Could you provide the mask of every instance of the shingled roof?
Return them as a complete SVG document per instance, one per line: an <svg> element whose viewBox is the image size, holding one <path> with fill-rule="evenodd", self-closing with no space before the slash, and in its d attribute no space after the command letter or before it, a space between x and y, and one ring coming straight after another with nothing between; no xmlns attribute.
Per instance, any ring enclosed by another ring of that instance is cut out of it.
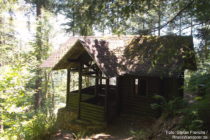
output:
<svg viewBox="0 0 210 140"><path fill-rule="evenodd" d="M72 37L55 52L45 61L43 63L40 67L50 67L54 70L72 68L79 66L77 63L68 60L75 60L81 58L88 59L92 59L97 65L104 74L108 77L113 77L126 74L140 75L143 76L176 76L183 72L186 69L192 70L196 70L195 55L193 47L193 41L191 36L163 36L159 37L155 36L115 36L101 37L88 36L84 37Z"/></svg>

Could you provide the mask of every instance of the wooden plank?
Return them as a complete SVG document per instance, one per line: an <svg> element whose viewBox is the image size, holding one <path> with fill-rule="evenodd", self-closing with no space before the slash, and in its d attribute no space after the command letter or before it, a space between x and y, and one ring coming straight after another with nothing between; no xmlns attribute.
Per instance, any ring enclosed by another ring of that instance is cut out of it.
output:
<svg viewBox="0 0 210 140"><path fill-rule="evenodd" d="M71 104L69 105L74 106L78 107L78 104Z"/></svg>
<svg viewBox="0 0 210 140"><path fill-rule="evenodd" d="M87 103L83 102L81 102L82 105L87 106L93 107L98 109L103 110L103 107L101 106L99 106Z"/></svg>
<svg viewBox="0 0 210 140"><path fill-rule="evenodd" d="M105 119L107 123L108 121L108 102L109 96L108 98L109 94L109 79L106 79L106 83L105 94L106 94L105 99Z"/></svg>
<svg viewBox="0 0 210 140"><path fill-rule="evenodd" d="M78 106L78 103L70 103L70 105L74 106Z"/></svg>
<svg viewBox="0 0 210 140"><path fill-rule="evenodd" d="M98 70L96 72L95 85L95 86L94 93L95 91L95 96L98 96L98 80L99 82Z"/></svg>
<svg viewBox="0 0 210 140"><path fill-rule="evenodd" d="M120 82L119 77L117 77L116 80L116 88L117 86L116 91L117 97L116 95L117 99L116 98L117 102L117 107L116 105L117 109L117 114L120 114L121 112L121 108L119 108L123 105L122 104L120 96L120 90L119 89L120 87L119 80Z"/></svg>
<svg viewBox="0 0 210 140"><path fill-rule="evenodd" d="M67 85L66 98L66 107L69 102L69 100L70 96L69 98L70 90L70 75L71 77L70 73L70 69L68 69L67 72Z"/></svg>
<svg viewBox="0 0 210 140"><path fill-rule="evenodd" d="M81 119L86 120L93 122L104 122L104 118L96 118L89 116L84 116L82 113L81 115Z"/></svg>
<svg viewBox="0 0 210 140"><path fill-rule="evenodd" d="M104 118L104 115L103 117L104 114L94 114L90 112L87 112L81 111L81 114L94 117L97 118Z"/></svg>
<svg viewBox="0 0 210 140"><path fill-rule="evenodd" d="M81 106L82 110L85 109L83 110L87 110L91 112L101 113L105 114L106 113L102 110L101 110L94 108Z"/></svg>
<svg viewBox="0 0 210 140"><path fill-rule="evenodd" d="M82 83L82 66L83 66L80 62L79 73L79 80L78 78L79 82L79 96L78 100L79 98L78 103L79 101L78 110L78 119L80 119L80 107L81 97Z"/></svg>
<svg viewBox="0 0 210 140"><path fill-rule="evenodd" d="M104 120L104 116L97 116L91 115L87 113L81 112L81 115L87 118L91 118L97 120Z"/></svg>
<svg viewBox="0 0 210 140"><path fill-rule="evenodd" d="M104 111L93 108L83 107L83 109L88 110L92 112L103 113L104 115L105 112Z"/></svg>
<svg viewBox="0 0 210 140"><path fill-rule="evenodd" d="M97 110L98 111L94 110L85 108L80 109L83 111L81 112L87 112L93 114L103 114L104 116L104 112L101 112Z"/></svg>
<svg viewBox="0 0 210 140"><path fill-rule="evenodd" d="M82 114L85 116L87 116L95 118L104 118L103 114L93 114L89 112L85 112L81 111L81 115Z"/></svg>
<svg viewBox="0 0 210 140"><path fill-rule="evenodd" d="M82 99L80 100L86 100L94 97L94 95L82 94Z"/></svg>
<svg viewBox="0 0 210 140"><path fill-rule="evenodd" d="M104 114L106 113L99 110L95 110L91 108L92 109L87 108L83 108L83 110L88 110L90 112L94 114ZM85 112L87 111L83 111Z"/></svg>
<svg viewBox="0 0 210 140"><path fill-rule="evenodd" d="M100 113L102 114L98 113L90 112L86 111L82 110L84 111L80 111L82 112L80 113L85 115L86 113L86 115L95 117L104 118L103 114L104 115L105 114Z"/></svg>
<svg viewBox="0 0 210 140"><path fill-rule="evenodd" d="M141 107L145 108L143 107L150 107L151 105L152 104L147 104L140 102L142 103L138 103L130 101L127 101L123 103L126 105L132 105Z"/></svg>

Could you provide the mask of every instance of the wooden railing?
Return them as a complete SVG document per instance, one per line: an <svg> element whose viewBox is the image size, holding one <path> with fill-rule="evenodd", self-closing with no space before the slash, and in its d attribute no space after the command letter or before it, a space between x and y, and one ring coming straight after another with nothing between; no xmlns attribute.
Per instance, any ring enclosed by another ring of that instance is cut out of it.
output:
<svg viewBox="0 0 210 140"><path fill-rule="evenodd" d="M91 95L82 93L80 105L80 117L82 120L86 120L94 122L104 122L105 120L105 115L104 106L101 106L85 102L85 101L94 97L94 95ZM79 94L77 93L70 93L69 97L69 101L66 107L71 111L77 112L78 111L79 99Z"/></svg>
<svg viewBox="0 0 210 140"><path fill-rule="evenodd" d="M68 101L70 102L68 102L66 107L68 107L66 108L72 111L77 111L78 110L79 100L79 94L77 93L69 93L69 100ZM94 97L94 95L91 95L82 93L81 100L82 101L89 99Z"/></svg>
<svg viewBox="0 0 210 140"><path fill-rule="evenodd" d="M82 102L81 103L81 110L80 115L81 119L90 121L94 122L98 121L96 122L104 122L105 120L105 116L104 107L102 106L100 106L88 103Z"/></svg>

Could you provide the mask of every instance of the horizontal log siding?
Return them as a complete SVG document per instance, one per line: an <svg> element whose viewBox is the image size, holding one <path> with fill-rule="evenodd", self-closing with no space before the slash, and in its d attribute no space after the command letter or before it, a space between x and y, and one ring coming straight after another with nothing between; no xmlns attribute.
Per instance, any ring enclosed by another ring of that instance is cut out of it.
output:
<svg viewBox="0 0 210 140"><path fill-rule="evenodd" d="M100 106L84 102L81 102L80 105L81 105L80 112L80 117L82 120L86 120L94 122L104 122L105 120L105 116L104 107L102 106ZM72 111L77 111L78 109L78 99L79 97L77 93L73 93L72 95L70 92L69 104L68 102L67 108L71 110ZM94 97L94 95L82 94L81 99L81 101L85 101L86 100Z"/></svg>
<svg viewBox="0 0 210 140"><path fill-rule="evenodd" d="M71 110L72 111L77 111L78 109L78 101L79 95L76 93L70 93L69 96L69 100L67 105L67 109ZM84 94L82 94L81 99L81 101L83 101L94 97L94 95Z"/></svg>
<svg viewBox="0 0 210 140"><path fill-rule="evenodd" d="M123 108L123 113L135 115L143 115L148 116L155 117L157 112L153 110L152 110L151 106L152 100L150 98L137 96L125 96L127 97L123 97L123 104L122 102Z"/></svg>
<svg viewBox="0 0 210 140"><path fill-rule="evenodd" d="M81 113L80 115L82 116L80 116L82 120L86 120L94 122L104 122L105 120L105 116L104 107L100 106L87 103L83 102L81 102Z"/></svg>

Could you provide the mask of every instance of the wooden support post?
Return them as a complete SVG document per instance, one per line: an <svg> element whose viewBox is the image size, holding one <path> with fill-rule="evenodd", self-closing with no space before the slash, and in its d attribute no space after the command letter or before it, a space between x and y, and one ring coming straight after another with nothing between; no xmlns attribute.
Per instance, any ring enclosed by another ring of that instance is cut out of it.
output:
<svg viewBox="0 0 210 140"><path fill-rule="evenodd" d="M81 96L82 84L82 66L84 65L80 64L79 71L79 80L78 78L79 82L79 91L78 89L79 94L78 103L78 116L77 116L79 120L80 118L80 111L81 107L80 109Z"/></svg>
<svg viewBox="0 0 210 140"><path fill-rule="evenodd" d="M109 119L108 121L109 117L109 106L108 108L109 102L108 104L109 98L109 80L107 77L106 82L106 89L105 94L106 92L105 101L105 119L108 124Z"/></svg>
<svg viewBox="0 0 210 140"><path fill-rule="evenodd" d="M102 86L102 72L100 72L100 86Z"/></svg>
<svg viewBox="0 0 210 140"><path fill-rule="evenodd" d="M116 77L116 86L117 100L117 106L118 116L121 112L122 102L121 103L122 98L121 100L120 87L120 77Z"/></svg>
<svg viewBox="0 0 210 140"><path fill-rule="evenodd" d="M98 71L96 72L95 85L95 96L98 96L98 80L99 82L98 75Z"/></svg>
<svg viewBox="0 0 210 140"><path fill-rule="evenodd" d="M70 73L70 69L67 69L67 86L66 99L66 108L69 109L69 105L70 95L69 97L70 91L70 80L71 78L70 75L71 77Z"/></svg>
<svg viewBox="0 0 210 140"><path fill-rule="evenodd" d="M102 92L102 81L103 77L102 76L102 72L100 70L99 77L99 87L100 87L99 91Z"/></svg>

